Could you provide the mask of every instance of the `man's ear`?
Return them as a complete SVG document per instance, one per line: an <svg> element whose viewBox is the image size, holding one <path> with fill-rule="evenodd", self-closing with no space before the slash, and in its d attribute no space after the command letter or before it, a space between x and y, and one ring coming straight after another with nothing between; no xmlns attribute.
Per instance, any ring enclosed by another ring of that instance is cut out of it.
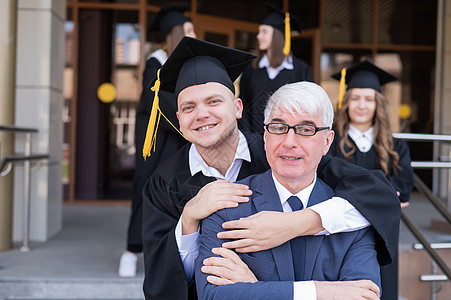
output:
<svg viewBox="0 0 451 300"><path fill-rule="evenodd" d="M176 115L178 120L180 120L179 113L179 111L176 111Z"/></svg>
<svg viewBox="0 0 451 300"><path fill-rule="evenodd" d="M242 100L240 98L236 98L235 101L236 113L236 117L237 119L241 119L242 118L243 106Z"/></svg>
<svg viewBox="0 0 451 300"><path fill-rule="evenodd" d="M329 150L332 143L334 139L334 134L336 133L332 130L328 130L326 133L326 141L323 153L323 155L326 155Z"/></svg>

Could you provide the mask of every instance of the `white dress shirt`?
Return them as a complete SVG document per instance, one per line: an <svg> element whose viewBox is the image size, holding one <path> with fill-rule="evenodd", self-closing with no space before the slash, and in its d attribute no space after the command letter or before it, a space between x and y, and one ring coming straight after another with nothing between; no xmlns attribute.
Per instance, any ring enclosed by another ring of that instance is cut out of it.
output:
<svg viewBox="0 0 451 300"><path fill-rule="evenodd" d="M271 67L270 64L268 56L265 54L259 62L259 68L266 68L267 73L269 78L272 80L284 69L293 70L294 68L293 59L291 55L287 57L283 60L282 64L275 68Z"/></svg>
<svg viewBox="0 0 451 300"><path fill-rule="evenodd" d="M167 52L162 49L157 49L157 50L151 53L146 57L146 61L153 57L159 61L162 66L166 61L168 59Z"/></svg>
<svg viewBox="0 0 451 300"><path fill-rule="evenodd" d="M210 177L214 177L217 179L229 180L231 182L235 182L238 176L243 160L250 162L251 160L249 148L247 141L243 134L239 130L239 140L237 150L232 164L223 177L215 168L209 166L203 159L194 144L191 144L189 152L189 163L190 171L192 176L199 172L202 172L204 176ZM198 244L197 240L199 235L199 231L195 233L187 235L182 235L182 231L181 216L176 226L175 235L177 244L188 282L192 281L194 274L194 263L198 253Z"/></svg>
<svg viewBox="0 0 451 300"><path fill-rule="evenodd" d="M353 140L360 151L364 153L368 152L371 148L373 144L373 127L369 128L369 129L363 132L359 130L351 124L349 126L348 133L349 137Z"/></svg>
<svg viewBox="0 0 451 300"><path fill-rule="evenodd" d="M284 212L292 212L291 207L287 200L292 196L297 196L303 204L303 208L306 208L308 204L308 200L316 182L316 173L313 183L294 195L289 191L281 184L280 184L272 173L272 177ZM307 281L297 281L293 283L294 291L294 300L317 300L316 292L316 288L313 280Z"/></svg>

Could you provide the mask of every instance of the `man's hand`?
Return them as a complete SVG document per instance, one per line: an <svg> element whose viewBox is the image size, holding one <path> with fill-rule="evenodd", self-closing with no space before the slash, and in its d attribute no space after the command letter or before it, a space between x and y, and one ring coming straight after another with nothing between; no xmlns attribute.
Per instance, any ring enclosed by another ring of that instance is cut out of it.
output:
<svg viewBox="0 0 451 300"><path fill-rule="evenodd" d="M270 211L263 211L255 214L249 217L223 223L223 228L232 230L218 233L218 238L223 239L233 239L234 241L224 243L221 247L234 249L238 252L255 252L269 249L280 245L298 236L315 234L323 230L320 216L312 210L308 209L301 211L286 213Z"/></svg>
<svg viewBox="0 0 451 300"><path fill-rule="evenodd" d="M248 282L253 283L258 281L254 274L235 252L224 248L213 248L212 253L223 257L212 257L208 258L203 261L204 265L201 269L203 273L212 275L207 276L207 281L212 284L221 285L232 284L238 282Z"/></svg>
<svg viewBox="0 0 451 300"><path fill-rule="evenodd" d="M318 300L349 300L360 299L375 300L379 299L380 295L380 291L378 286L369 280L360 280L356 281L314 281Z"/></svg>
<svg viewBox="0 0 451 300"><path fill-rule="evenodd" d="M187 202L182 213L182 233L183 235L197 232L200 220L221 209L235 207L240 203L249 201L248 197L253 193L246 185L231 183L225 180L218 180L205 185L194 198Z"/></svg>

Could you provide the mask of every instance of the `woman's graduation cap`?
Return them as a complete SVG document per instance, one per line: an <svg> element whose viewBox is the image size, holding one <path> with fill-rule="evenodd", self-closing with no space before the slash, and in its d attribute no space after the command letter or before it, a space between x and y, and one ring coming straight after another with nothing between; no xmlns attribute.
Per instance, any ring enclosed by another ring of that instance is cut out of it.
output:
<svg viewBox="0 0 451 300"><path fill-rule="evenodd" d="M381 93L381 86L387 83L398 80L396 79L398 78L381 69L367 60L365 60L348 69L343 68L341 72L332 75L332 79L333 78L340 81L340 88L338 108L340 109L344 93L344 85L347 84L347 89L358 88L371 88Z"/></svg>
<svg viewBox="0 0 451 300"><path fill-rule="evenodd" d="M156 15L153 21L149 27L147 32L161 32L164 38L169 33L175 26L183 24L190 21L190 19L184 16L184 12L188 10L189 6L187 5L178 5L176 6L169 6L161 8L159 12Z"/></svg>
<svg viewBox="0 0 451 300"><path fill-rule="evenodd" d="M264 25L268 25L273 27L284 33L285 37L285 43L283 51L284 54L287 55L289 54L291 47L291 30L299 32L301 31L298 19L294 16L290 16L290 12L286 12L272 5L265 3L268 10L268 14L263 20L260 24Z"/></svg>
<svg viewBox="0 0 451 300"><path fill-rule="evenodd" d="M195 85L204 84L208 82L218 82L229 88L234 94L235 90L233 83L238 77L249 63L256 58L253 54L208 42L184 36L163 66L157 73L157 77L154 85L152 89L155 93L155 95L143 150L143 154L144 158L150 155L151 149L155 147L155 142L158 125L161 113L167 119L162 113L159 107L159 102L158 93L160 89L176 94L176 97L185 88Z"/></svg>

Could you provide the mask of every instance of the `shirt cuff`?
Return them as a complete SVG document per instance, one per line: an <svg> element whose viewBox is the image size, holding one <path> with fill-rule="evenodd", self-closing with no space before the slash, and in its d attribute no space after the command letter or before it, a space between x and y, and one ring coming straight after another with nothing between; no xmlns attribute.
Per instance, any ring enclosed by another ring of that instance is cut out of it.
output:
<svg viewBox="0 0 451 300"><path fill-rule="evenodd" d="M182 230L181 217L177 224L175 231L176 240L180 256L183 266L188 283L191 283L194 277L195 260L198 255L198 242L197 242L199 235L199 227L197 232L187 235L182 235Z"/></svg>
<svg viewBox="0 0 451 300"><path fill-rule="evenodd" d="M181 218L180 218L176 226L175 233L176 242L178 247L179 252L182 259L182 261L187 254L194 249L195 251L197 248L197 240L200 234L199 233L199 227L197 232L190 234L186 235L182 235L182 225Z"/></svg>
<svg viewBox="0 0 451 300"><path fill-rule="evenodd" d="M293 299L296 300L317 300L316 289L314 282L315 281L298 281L293 283L294 291L294 295Z"/></svg>
<svg viewBox="0 0 451 300"><path fill-rule="evenodd" d="M341 232L347 232L361 229L371 225L355 207L346 200L340 197L334 197L328 200L310 207L309 208L319 214L321 218L323 226L326 230L318 234L331 234Z"/></svg>

